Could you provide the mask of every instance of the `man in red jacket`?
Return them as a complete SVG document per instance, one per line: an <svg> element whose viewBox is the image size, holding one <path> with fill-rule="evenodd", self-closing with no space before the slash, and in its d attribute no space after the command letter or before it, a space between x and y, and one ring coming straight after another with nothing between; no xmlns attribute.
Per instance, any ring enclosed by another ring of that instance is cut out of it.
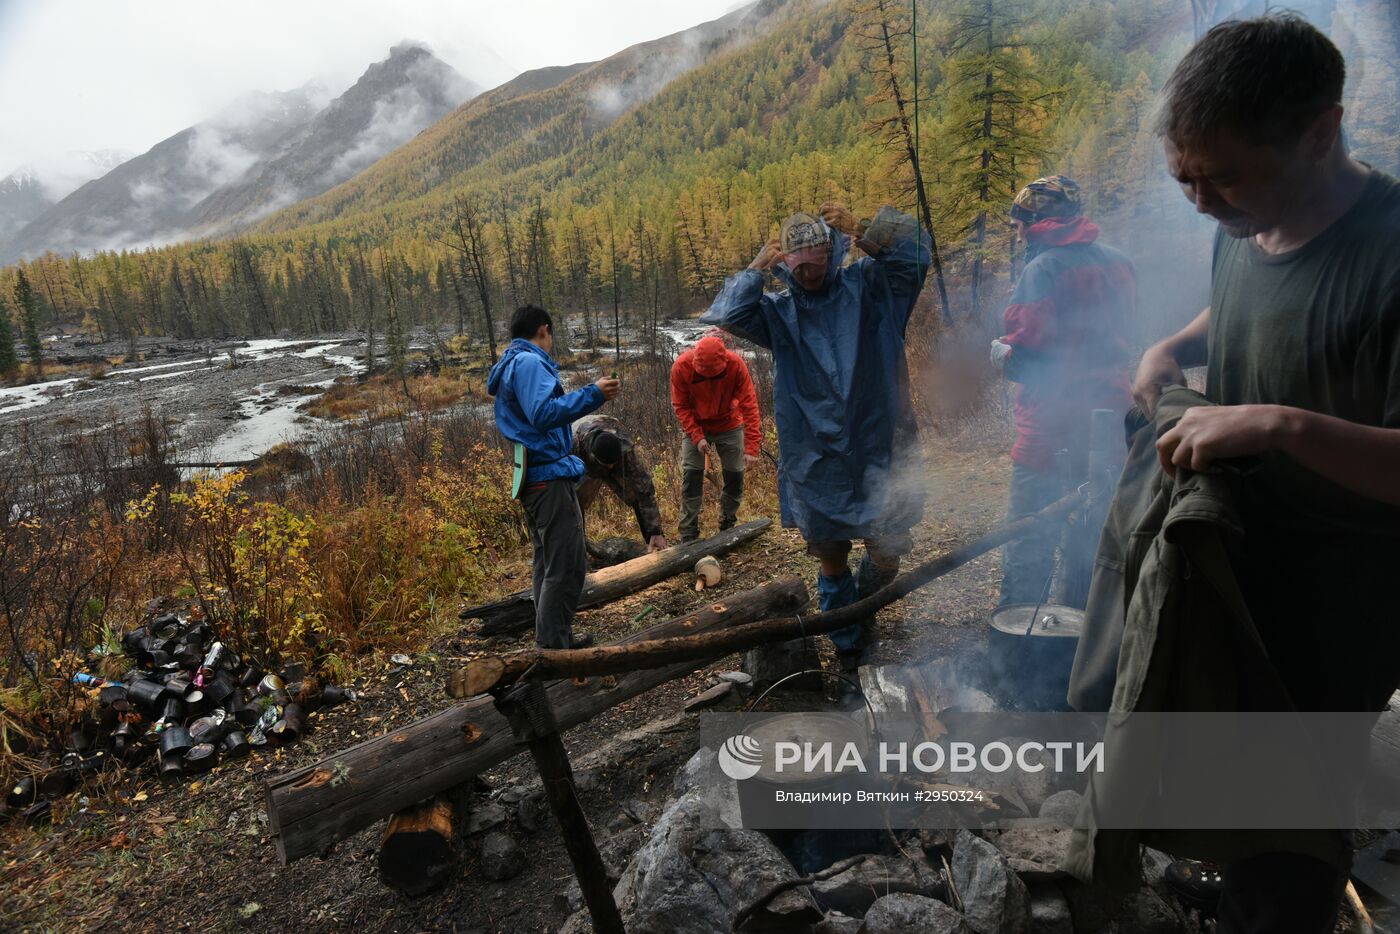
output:
<svg viewBox="0 0 1400 934"><path fill-rule="evenodd" d="M682 451L682 478L683 500L679 529L682 543L697 540L705 474L713 457L717 457L723 470L720 531L734 526L743 493L744 472L757 462L760 449L761 427L756 392L746 364L739 355L729 350L720 337L706 336L676 360L671 371L672 404L685 433Z"/></svg>
<svg viewBox="0 0 1400 934"><path fill-rule="evenodd" d="M1005 334L992 342L991 363L1016 385L1015 408L1016 439L1011 455L1013 466L1008 522L1033 513L1060 498L1067 490L1054 458L1061 449L1068 450L1073 486L1086 477L1091 411L1102 407L1123 416L1131 405L1128 377L1130 358L1128 334L1135 318L1136 282L1134 267L1125 255L1097 241L1099 228L1082 214L1081 187L1066 176L1056 175L1034 181L1018 194L1009 212L1019 237L1027 243L1026 264L1004 316ZM1004 546L1001 604L1035 603L1045 599L1058 545L1064 567L1085 578L1092 567L1093 554L1066 554L1057 528L1040 529ZM1067 594L1087 593L1088 579L1065 580ZM1091 548L1097 537L1085 540Z"/></svg>

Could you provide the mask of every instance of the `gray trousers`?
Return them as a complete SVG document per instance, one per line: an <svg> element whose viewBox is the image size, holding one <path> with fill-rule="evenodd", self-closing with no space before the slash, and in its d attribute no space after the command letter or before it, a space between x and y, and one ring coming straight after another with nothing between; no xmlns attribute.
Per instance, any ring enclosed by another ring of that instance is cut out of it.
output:
<svg viewBox="0 0 1400 934"><path fill-rule="evenodd" d="M717 456L722 469L721 518L719 529L723 531L733 526L737 520L737 513L742 501L744 477L744 428L741 426L728 432L705 436L713 451L712 460ZM705 481L704 475L705 459L688 435L683 438L681 463L682 469L682 507L679 526L682 537L698 537L700 512L702 507Z"/></svg>
<svg viewBox="0 0 1400 934"><path fill-rule="evenodd" d="M545 648L569 648L572 644L572 626L587 570L583 519L572 479L558 479L527 485L521 496L533 547L533 594L536 616L536 643Z"/></svg>
<svg viewBox="0 0 1400 934"><path fill-rule="evenodd" d="M1088 542L1089 554L1069 554L1071 549L1085 547L1075 537L1065 534L1065 525L1040 526L1029 534L1009 542L1004 546L1000 604L1035 604L1043 599L1053 602L1046 594L1047 580L1055 568L1056 551L1060 549L1062 577L1070 573L1086 575L1092 570L1092 549L1097 543L1097 536ZM1040 510L1062 497L1066 491L1058 468L1037 469L1014 463L1007 519L1008 523ZM1063 590L1079 594L1087 590L1087 581L1069 581L1066 577L1061 584Z"/></svg>

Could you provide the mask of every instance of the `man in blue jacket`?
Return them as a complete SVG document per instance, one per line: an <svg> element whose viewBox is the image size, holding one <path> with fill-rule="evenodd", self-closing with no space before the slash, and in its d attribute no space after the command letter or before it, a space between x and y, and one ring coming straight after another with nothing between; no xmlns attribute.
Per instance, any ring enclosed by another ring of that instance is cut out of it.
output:
<svg viewBox="0 0 1400 934"><path fill-rule="evenodd" d="M573 637L572 625L587 569L583 521L575 490L576 480L586 472L583 462L572 454L572 422L594 411L619 392L618 379L602 379L574 392L564 393L557 364L550 355L553 346L552 319L546 310L530 305L515 312L511 322L512 341L488 376L488 391L493 397L497 428L507 440L525 446L526 470L519 496L526 513L533 549L533 594L536 616L536 642L543 648L582 648L592 643L591 636Z"/></svg>
<svg viewBox="0 0 1400 934"><path fill-rule="evenodd" d="M875 592L896 576L901 556L913 549L909 531L922 517L924 484L905 355L905 330L930 263L929 240L913 219L886 205L872 222L858 222L844 206L828 202L821 207L821 219L799 212L782 223L780 239L767 243L747 269L729 278L701 322L719 326L771 350L774 363L774 410L780 445L780 506L784 526L797 527L821 565L818 589L822 611L837 609ZM844 671L854 671L869 640L869 621L831 633ZM867 549L855 576L847 561L855 538L863 539ZM789 287L779 293L764 293L765 272L771 271ZM867 257L843 267L852 238Z"/></svg>

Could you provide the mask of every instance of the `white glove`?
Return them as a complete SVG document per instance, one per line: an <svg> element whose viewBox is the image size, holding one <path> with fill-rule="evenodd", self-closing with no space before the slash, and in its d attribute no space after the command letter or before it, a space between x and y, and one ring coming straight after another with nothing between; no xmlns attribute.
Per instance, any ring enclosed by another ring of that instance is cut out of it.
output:
<svg viewBox="0 0 1400 934"><path fill-rule="evenodd" d="M1012 352L1013 346L999 339L995 339L991 342L990 355L990 361L993 367L999 372L1003 371L1007 360Z"/></svg>

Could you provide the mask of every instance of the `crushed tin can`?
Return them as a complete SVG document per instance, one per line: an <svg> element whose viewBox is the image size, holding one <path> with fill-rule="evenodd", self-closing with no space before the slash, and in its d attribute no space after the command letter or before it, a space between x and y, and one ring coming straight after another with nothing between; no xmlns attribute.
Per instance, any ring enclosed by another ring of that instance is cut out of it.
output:
<svg viewBox="0 0 1400 934"><path fill-rule="evenodd" d="M189 725L188 729L192 739L196 743L216 743L220 741L228 730L228 724L231 719L224 710L218 709L205 716L199 718Z"/></svg>
<svg viewBox="0 0 1400 934"><path fill-rule="evenodd" d="M238 677L238 682L241 687L251 688L258 684L263 676L263 672L255 666L250 665L240 670Z"/></svg>
<svg viewBox="0 0 1400 934"><path fill-rule="evenodd" d="M216 706L222 706L237 690L237 685L228 671L218 670L207 682L203 688L204 695Z"/></svg>
<svg viewBox="0 0 1400 934"><path fill-rule="evenodd" d="M284 706L281 719L274 723L268 733L270 739L274 738L277 743L283 745L289 745L296 742L305 731L305 721L302 708L295 703Z"/></svg>
<svg viewBox="0 0 1400 934"><path fill-rule="evenodd" d="M241 692L237 692L228 699L226 708L240 725L246 728L250 728L257 724L262 712L258 705L249 702L241 696Z"/></svg>
<svg viewBox="0 0 1400 934"><path fill-rule="evenodd" d="M136 725L130 719L123 719L116 726L112 733L113 749L115 754L119 757L125 759L138 744L140 733Z"/></svg>
<svg viewBox="0 0 1400 934"><path fill-rule="evenodd" d="M270 696L279 691L285 691L285 682L278 675L272 674L265 674L257 685L257 693L264 696Z"/></svg>
<svg viewBox="0 0 1400 934"><path fill-rule="evenodd" d="M138 658L144 652L149 650L148 642L150 634L146 627L139 627L124 634L122 638L122 646L124 651L129 657Z"/></svg>
<svg viewBox="0 0 1400 934"><path fill-rule="evenodd" d="M191 669L196 669L204 655L204 649L202 645L196 643L194 644L182 639L171 653L182 668Z"/></svg>
<svg viewBox="0 0 1400 934"><path fill-rule="evenodd" d="M59 768L49 771L38 779L38 792L41 797L52 798L59 798L69 793L78 784L78 777L75 771L70 769Z"/></svg>
<svg viewBox="0 0 1400 934"><path fill-rule="evenodd" d="M31 804L37 799L38 789L38 783L33 775L20 778L10 789L6 798L7 805L13 809L23 808Z"/></svg>
<svg viewBox="0 0 1400 934"><path fill-rule="evenodd" d="M178 628L180 624L180 619L175 613L166 613L152 619L146 626L152 632L158 632L162 630L169 629Z"/></svg>
<svg viewBox="0 0 1400 934"><path fill-rule="evenodd" d="M215 765L218 759L216 745L205 742L194 745L184 756L184 769L190 773L207 771Z"/></svg>
<svg viewBox="0 0 1400 934"><path fill-rule="evenodd" d="M61 768L72 773L84 774L98 771L104 768L111 761L105 751L98 750L90 755L83 756L73 753L65 755L61 764Z"/></svg>
<svg viewBox="0 0 1400 934"><path fill-rule="evenodd" d="M147 679L141 679L131 683L128 687L128 697L144 708L153 712L157 710L157 706L165 691L164 685L156 681Z"/></svg>
<svg viewBox="0 0 1400 934"><path fill-rule="evenodd" d="M170 756L182 755L194 745L189 732L184 727L176 725L166 728L160 735L160 749L163 757Z"/></svg>
<svg viewBox="0 0 1400 934"><path fill-rule="evenodd" d="M183 720L186 714L186 705L183 699L176 697L168 697L163 703L161 710L161 719L170 723L178 723Z"/></svg>
<svg viewBox="0 0 1400 934"><path fill-rule="evenodd" d="M230 759L246 757L252 749L245 733L240 730L235 730L224 736L222 748L225 756Z"/></svg>
<svg viewBox="0 0 1400 934"><path fill-rule="evenodd" d="M173 781L182 777L184 773L184 758L182 753L173 753L168 755L163 753L160 758L159 775L162 780Z"/></svg>
<svg viewBox="0 0 1400 934"><path fill-rule="evenodd" d="M206 712L212 706L203 691L196 689L191 689L184 697L187 716L197 716Z"/></svg>
<svg viewBox="0 0 1400 934"><path fill-rule="evenodd" d="M280 721L282 714L282 709L275 704L269 704L259 717L248 736L250 744L257 746L267 745L269 739L268 734L274 724Z"/></svg>
<svg viewBox="0 0 1400 934"><path fill-rule="evenodd" d="M224 666L229 654L221 641L215 641L209 647L200 663L199 678L201 685L206 683L214 677L216 671Z"/></svg>
<svg viewBox="0 0 1400 934"><path fill-rule="evenodd" d="M265 733L282 717L283 709L274 703L267 706L261 713L254 727L261 730Z"/></svg>
<svg viewBox="0 0 1400 934"><path fill-rule="evenodd" d="M321 694L321 701L323 706L329 707L334 706L349 700L356 700L354 692L338 685L327 685L323 690Z"/></svg>

